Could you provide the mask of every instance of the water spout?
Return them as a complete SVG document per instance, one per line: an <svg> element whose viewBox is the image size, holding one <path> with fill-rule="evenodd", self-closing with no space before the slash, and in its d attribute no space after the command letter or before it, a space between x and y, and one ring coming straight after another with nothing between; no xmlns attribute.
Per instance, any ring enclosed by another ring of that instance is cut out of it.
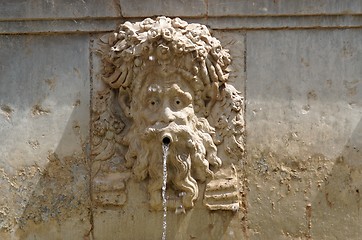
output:
<svg viewBox="0 0 362 240"><path fill-rule="evenodd" d="M170 144L173 140L171 135L166 133L166 135L165 133L162 137L162 141L163 145L168 145L166 146L170 145Z"/></svg>

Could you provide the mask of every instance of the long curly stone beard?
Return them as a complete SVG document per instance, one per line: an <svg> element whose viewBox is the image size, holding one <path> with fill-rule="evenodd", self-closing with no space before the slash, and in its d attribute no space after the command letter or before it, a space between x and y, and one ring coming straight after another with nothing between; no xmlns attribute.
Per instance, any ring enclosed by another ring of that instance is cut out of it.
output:
<svg viewBox="0 0 362 240"><path fill-rule="evenodd" d="M214 176L210 166L217 167L221 166L221 161L217 156L217 149L209 132L214 130L208 123L206 119L199 119L195 118L190 125L178 125L174 123L167 125L157 125L146 128L144 131L127 135L128 139L132 139L129 143L129 149L126 155L126 163L129 166L133 165L134 176L140 181L149 176L149 180L148 191L150 195L150 204L152 209L157 210L162 209L162 204L161 193L163 177L162 165L163 157L162 141L166 137L170 140L167 161L167 189L171 188L180 199L180 203L175 203L178 201L169 201L168 208L175 208L177 204L182 204L184 208L190 208L194 206L194 202L198 198L199 192L197 181L203 182L206 178Z"/></svg>

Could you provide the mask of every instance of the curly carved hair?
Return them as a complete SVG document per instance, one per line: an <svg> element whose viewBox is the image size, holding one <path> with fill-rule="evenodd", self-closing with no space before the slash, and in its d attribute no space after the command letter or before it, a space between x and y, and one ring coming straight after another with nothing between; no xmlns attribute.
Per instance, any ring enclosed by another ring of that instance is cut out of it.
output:
<svg viewBox="0 0 362 240"><path fill-rule="evenodd" d="M106 35L106 39L101 39L103 43L100 50L102 57L103 68L102 73L102 79L113 88L120 90L120 97L124 92L130 95L142 86L142 79L145 74L156 69L166 75L172 73L176 72L180 74L189 81L195 93L194 103L196 112L203 110L204 115L208 115L210 108L220 96L220 92L228 78L229 74L228 67L231 61L228 50L222 48L220 41L212 37L207 27L204 25L193 23L190 24L178 18L157 17L155 20L147 18L141 22L131 23L127 21L119 26L114 32Z"/></svg>

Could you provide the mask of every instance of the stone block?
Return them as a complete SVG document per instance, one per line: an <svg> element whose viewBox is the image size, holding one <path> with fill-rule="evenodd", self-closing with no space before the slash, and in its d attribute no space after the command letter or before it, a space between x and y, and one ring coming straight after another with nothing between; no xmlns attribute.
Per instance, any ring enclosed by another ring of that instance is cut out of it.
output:
<svg viewBox="0 0 362 240"><path fill-rule="evenodd" d="M87 36L75 35L32 36L26 35L0 37L0 72L0 133L1 137L0 152L0 196L7 196L0 199L0 208L1 214L0 233L1 239L21 239L47 239L66 238L72 231L72 238L81 239L89 233L90 225L88 209L90 205L88 188L89 180L89 174L87 167L86 145L88 140L89 118L89 45ZM76 231L72 223L77 225Z"/></svg>
<svg viewBox="0 0 362 240"><path fill-rule="evenodd" d="M29 0L31 1L23 0L16 1L8 0L1 1L0 14L0 20L31 19L75 19L84 18L119 17L120 15L119 5L114 1L108 1L102 2L95 0L70 1L54 0L49 1L35 0Z"/></svg>
<svg viewBox="0 0 362 240"><path fill-rule="evenodd" d="M208 16L212 17L215 16L259 16L282 15L335 15L356 14L360 14L362 11L362 4L360 1L350 0L341 1L335 0L324 0L317 3L312 0L303 0L297 1L283 0L271 1L267 0L257 1L250 1L244 0L240 1L228 0L224 1L214 0L210 0L208 3Z"/></svg>
<svg viewBox="0 0 362 240"><path fill-rule="evenodd" d="M148 204L144 200L147 194L147 190L143 187L138 187L136 182L131 182L133 188L132 195L128 196L130 200L127 205L120 209L113 208L105 209L95 207L93 211L94 217L94 238L106 240L149 239L159 239L162 235L162 212L152 211L148 211ZM244 234L241 229L239 215L228 211L210 211L202 206L202 201L198 201L194 209L187 212L187 214L169 211L167 215L167 232L166 239L173 239L177 240L190 239L208 239L212 240L223 239L245 239Z"/></svg>
<svg viewBox="0 0 362 240"><path fill-rule="evenodd" d="M296 238L309 237L317 239L330 239L335 237L353 239L359 239L361 217L357 212L361 205L358 194L361 188L361 142L359 138L361 130L362 106L362 77L361 61L362 57L361 30L341 30L319 31L315 30L303 31L256 31L247 33L247 72L246 95L247 162L246 169L250 190L247 195L249 228L253 239L278 239L291 237ZM268 216L270 220L260 221ZM345 217L341 218L342 210Z"/></svg>
<svg viewBox="0 0 362 240"><path fill-rule="evenodd" d="M206 15L206 3L202 0L182 0L178 1L158 0L152 0L148 1L136 0L132 1L124 0L120 0L121 10L123 17L145 17L158 16L162 15L170 17L198 17Z"/></svg>

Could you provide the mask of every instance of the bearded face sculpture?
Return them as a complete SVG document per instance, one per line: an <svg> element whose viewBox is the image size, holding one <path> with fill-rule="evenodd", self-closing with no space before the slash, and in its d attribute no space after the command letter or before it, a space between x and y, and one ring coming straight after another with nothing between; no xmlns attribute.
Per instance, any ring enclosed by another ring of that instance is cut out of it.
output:
<svg viewBox="0 0 362 240"><path fill-rule="evenodd" d="M168 166L168 180L176 192L184 193L182 203L185 208L191 207L198 196L198 188L196 180L204 181L208 177L212 177L210 166L219 167L222 161L216 155L217 150L210 135L213 131L206 119L199 119L195 114L193 101L195 94L188 81L175 71L167 72L154 69L146 75L140 89L132 97L131 105L129 110L134 121L131 129L125 138L129 146L126 158L127 164L133 167L135 177L139 180L143 180L148 176L150 177L149 188L151 208L160 209L162 205L161 197L162 179L162 144L169 144L169 152L167 160Z"/></svg>
<svg viewBox="0 0 362 240"><path fill-rule="evenodd" d="M128 119L130 126L121 134L108 135L107 143L103 144L104 149L114 149L113 145L117 142L128 147L125 156L125 167L132 169L133 177L139 181L147 180L151 208L159 211L162 207L161 191L163 174L162 169L163 150L162 145L168 145L167 166L167 186L169 193L179 198L184 208L192 208L199 195L199 184L211 179L222 165L222 161L218 156L218 150L215 144L216 135L215 130L208 121L209 114L216 103L222 100L224 91L238 92L227 84L230 57L227 51L222 48L219 41L211 36L207 28L199 24L189 24L177 18L173 19L160 17L155 20L149 19L133 24L127 22L121 25L119 29L108 36L101 50L103 65L103 79L109 86L117 91L119 104L123 113ZM177 203L173 204L170 197L169 207L176 207ZM102 151L96 148L97 155ZM218 143L223 142L218 139Z"/></svg>

